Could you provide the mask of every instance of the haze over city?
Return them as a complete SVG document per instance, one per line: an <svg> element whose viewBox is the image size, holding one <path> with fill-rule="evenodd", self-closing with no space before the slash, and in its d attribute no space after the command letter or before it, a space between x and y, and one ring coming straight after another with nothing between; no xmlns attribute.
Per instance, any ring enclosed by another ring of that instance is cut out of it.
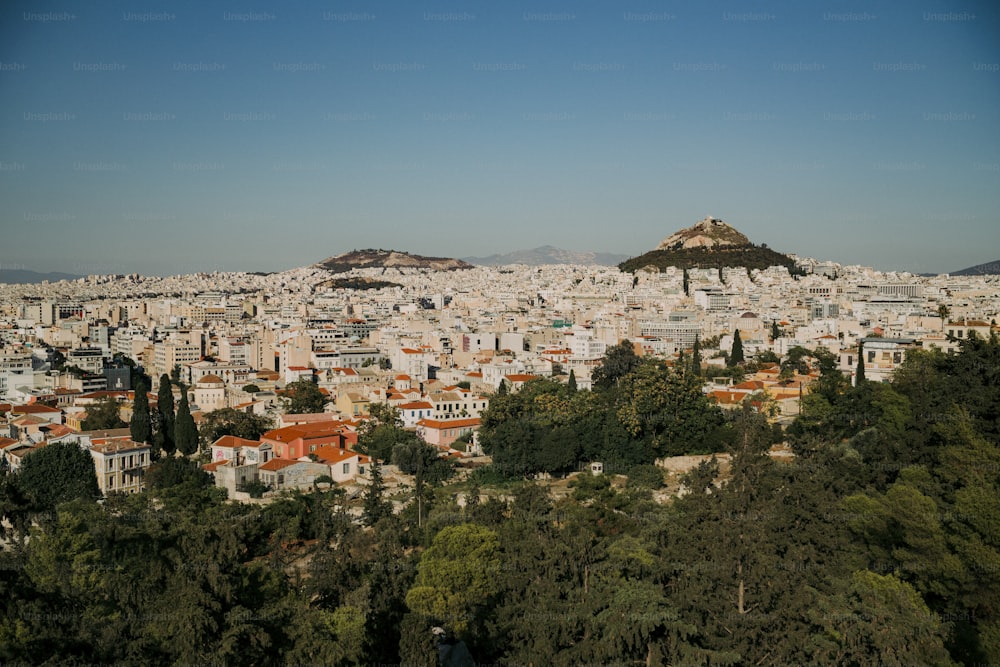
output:
<svg viewBox="0 0 1000 667"><path fill-rule="evenodd" d="M281 271L355 248L384 247L437 256L482 256L548 244L567 249L641 255L671 233L710 214L725 219L753 240L786 252L839 262L926 273L945 272L997 259L1000 192L1000 47L996 7L989 3L654 3L553 2L549 3L275 3L253 4L8 2L0 10L0 266L44 271L164 274L219 270Z"/></svg>

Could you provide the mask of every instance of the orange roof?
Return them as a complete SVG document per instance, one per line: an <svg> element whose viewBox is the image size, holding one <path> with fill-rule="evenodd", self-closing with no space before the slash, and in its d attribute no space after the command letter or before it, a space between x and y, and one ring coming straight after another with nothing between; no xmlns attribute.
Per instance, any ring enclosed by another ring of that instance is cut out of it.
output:
<svg viewBox="0 0 1000 667"><path fill-rule="evenodd" d="M271 430L263 434L262 439L275 440L281 442L290 442L299 438L308 439L313 438L326 437L342 433L344 429L344 424L336 420L289 426Z"/></svg>
<svg viewBox="0 0 1000 667"><path fill-rule="evenodd" d="M364 464L370 462L370 458L352 450L329 446L319 447L314 453L323 463L330 464L336 464L354 457L358 457L360 463Z"/></svg>
<svg viewBox="0 0 1000 667"><path fill-rule="evenodd" d="M225 435L216 440L212 445L214 447L236 448L245 447L250 447L259 448L261 442L253 440L245 439L230 435Z"/></svg>
<svg viewBox="0 0 1000 667"><path fill-rule="evenodd" d="M61 409L55 408L40 404L31 404L29 405L22 405L14 406L11 411L14 414L28 414L51 413L61 412Z"/></svg>
<svg viewBox="0 0 1000 667"><path fill-rule="evenodd" d="M228 463L228 460L221 460L206 464L205 464L200 467L207 472L215 472L217 468L224 465Z"/></svg>
<svg viewBox="0 0 1000 667"><path fill-rule="evenodd" d="M394 380L408 381L412 380L410 376L405 374L402 374L395 376Z"/></svg>
<svg viewBox="0 0 1000 667"><path fill-rule="evenodd" d="M732 405L741 403L747 395L745 392L717 391L713 391L708 395L714 398L718 403Z"/></svg>
<svg viewBox="0 0 1000 667"><path fill-rule="evenodd" d="M399 409L404 410L414 410L429 409L433 409L433 405L427 402L422 401L418 401L405 404L399 406Z"/></svg>
<svg viewBox="0 0 1000 667"><path fill-rule="evenodd" d="M418 424L427 428L438 429L459 428L477 426L481 425L481 419L477 418L454 419L448 420L439 420L426 418L419 421Z"/></svg>
<svg viewBox="0 0 1000 667"><path fill-rule="evenodd" d="M733 386L733 389L741 389L754 391L764 389L764 382L757 380L748 380Z"/></svg>
<svg viewBox="0 0 1000 667"><path fill-rule="evenodd" d="M278 471L295 464L298 461L287 459L275 458L259 466L257 470L272 471Z"/></svg>
<svg viewBox="0 0 1000 667"><path fill-rule="evenodd" d="M538 378L540 376L528 374L513 374L511 375L507 375L505 378L513 382L526 382L530 380Z"/></svg>

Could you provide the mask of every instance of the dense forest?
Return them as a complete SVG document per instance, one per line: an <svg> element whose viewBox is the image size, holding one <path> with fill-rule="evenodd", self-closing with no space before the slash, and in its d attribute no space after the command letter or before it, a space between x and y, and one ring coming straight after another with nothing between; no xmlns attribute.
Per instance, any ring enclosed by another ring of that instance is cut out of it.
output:
<svg viewBox="0 0 1000 667"><path fill-rule="evenodd" d="M262 507L228 503L196 465L169 456L153 465L146 493L99 501L76 455L58 449L0 480L6 547L0 556L0 661L12 664L318 664L691 665L979 665L1000 663L1000 340L964 340L959 353L912 352L892 382L851 385L827 365L801 416L782 433L797 456L779 461L766 453L779 434L751 407L725 414L702 396L695 368L633 358L624 347L612 348L591 392L548 381L529 382L519 393L494 396L480 435L495 464L463 477L446 469L425 477L420 501L393 515L380 479L359 499L350 502L339 489L291 494ZM676 453L720 451L731 455L725 475L714 458L684 477L685 493L665 504L653 499L665 477L652 461ZM362 436L363 445L419 472L428 464L412 443L397 448L398 422L385 413ZM538 473L562 475L593 459L605 460L610 474L572 476L569 495L555 500Z"/></svg>

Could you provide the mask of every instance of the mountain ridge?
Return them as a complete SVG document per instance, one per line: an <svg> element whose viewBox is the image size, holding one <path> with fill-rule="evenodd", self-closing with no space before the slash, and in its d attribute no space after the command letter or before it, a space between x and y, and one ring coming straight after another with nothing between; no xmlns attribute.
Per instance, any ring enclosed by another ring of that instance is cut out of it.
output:
<svg viewBox="0 0 1000 667"><path fill-rule="evenodd" d="M587 251L575 251L567 250L548 245L544 245L534 248L514 251L506 253L499 253L483 257L463 257L463 261L479 266L499 266L515 264L522 264L532 266L571 264L610 266L616 266L627 259L628 255Z"/></svg>
<svg viewBox="0 0 1000 667"><path fill-rule="evenodd" d="M56 272L49 272L45 273L24 269L0 269L0 283L5 284L36 284L44 281L55 282L63 280L76 280L83 277L79 275Z"/></svg>
<svg viewBox="0 0 1000 667"><path fill-rule="evenodd" d="M991 275L1000 275L1000 260L992 261L972 266L949 274L953 276L968 276Z"/></svg>
<svg viewBox="0 0 1000 667"><path fill-rule="evenodd" d="M316 263L315 267L325 269L334 273L343 273L356 269L372 268L425 269L440 271L460 270L473 268L472 265L459 259L423 256L400 251L377 249L354 250L331 257Z"/></svg>

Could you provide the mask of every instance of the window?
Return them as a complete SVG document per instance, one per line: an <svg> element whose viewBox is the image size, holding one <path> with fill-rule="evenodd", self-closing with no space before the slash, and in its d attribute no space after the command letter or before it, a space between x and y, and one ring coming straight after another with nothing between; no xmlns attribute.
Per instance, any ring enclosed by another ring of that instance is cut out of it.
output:
<svg viewBox="0 0 1000 667"><path fill-rule="evenodd" d="M350 464L345 462L342 467L342 473L346 475L347 474L349 474L350 470Z"/></svg>

